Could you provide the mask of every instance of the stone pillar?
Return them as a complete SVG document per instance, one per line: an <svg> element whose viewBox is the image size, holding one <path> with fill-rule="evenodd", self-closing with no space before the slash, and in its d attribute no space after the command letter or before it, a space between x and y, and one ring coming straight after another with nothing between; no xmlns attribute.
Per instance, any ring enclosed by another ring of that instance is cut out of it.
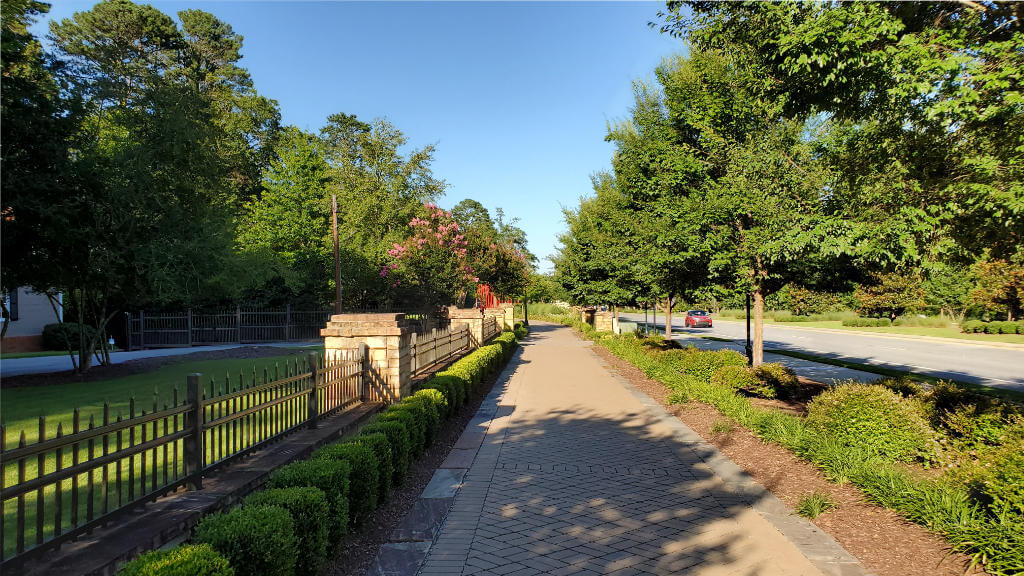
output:
<svg viewBox="0 0 1024 576"><path fill-rule="evenodd" d="M581 311L581 322L585 324L589 324L594 327L595 321L595 308L583 308Z"/></svg>
<svg viewBox="0 0 1024 576"><path fill-rule="evenodd" d="M333 315L321 334L325 339L325 351L329 362L339 357L349 359L358 358L360 344L367 344L370 364L367 400L377 402L395 402L411 394L411 339L414 329L401 313L373 313L369 314L345 314Z"/></svg>
<svg viewBox="0 0 1024 576"><path fill-rule="evenodd" d="M473 347L479 347L483 342L483 326L484 312L476 308L461 309L457 308L448 308L448 316L453 327L457 324L464 324L468 325Z"/></svg>
<svg viewBox="0 0 1024 576"><path fill-rule="evenodd" d="M600 331L611 332L617 334L619 333L618 326L618 322L612 311L596 311L594 315L594 326L596 331Z"/></svg>
<svg viewBox="0 0 1024 576"><path fill-rule="evenodd" d="M500 306L493 308L485 308L484 313L485 317L492 317L496 320L499 331L513 328L506 323L506 312L504 306Z"/></svg>
<svg viewBox="0 0 1024 576"><path fill-rule="evenodd" d="M501 307L504 313L504 330L512 330L514 327L514 309L515 305L511 303L506 304L502 304Z"/></svg>

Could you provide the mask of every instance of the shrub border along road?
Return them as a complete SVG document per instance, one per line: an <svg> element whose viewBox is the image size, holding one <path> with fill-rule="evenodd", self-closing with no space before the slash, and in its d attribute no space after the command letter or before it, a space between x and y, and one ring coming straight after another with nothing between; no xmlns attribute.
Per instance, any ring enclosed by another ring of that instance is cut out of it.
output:
<svg viewBox="0 0 1024 576"><path fill-rule="evenodd" d="M378 503L386 499L389 488L402 482L405 470L397 471L392 463L412 461L403 455L420 456L435 438L444 420L452 417L486 378L506 364L526 330L518 324L515 331L506 331L427 381L411 396L389 407L359 435L320 449L308 460L292 463L274 472L268 483L272 490L310 486L325 497L318 501L314 494L284 493L263 496L258 492L239 508L206 517L197 527L194 543L183 546L170 556L164 551L150 552L125 565L119 573L134 574L213 576L293 576L298 563L307 569L321 566L329 552L346 536L359 528ZM330 526L330 545L325 548L320 544L325 534L311 526L311 513L325 526ZM226 570L222 562L211 561L202 546L209 546L230 565ZM281 515L282 520L269 527L260 519L271 514ZM269 500L277 500L285 506L266 506ZM299 551L306 552L300 560Z"/></svg>
<svg viewBox="0 0 1024 576"><path fill-rule="evenodd" d="M914 478L897 465L868 452L846 446L823 434L810 431L802 418L773 409L756 407L748 398L727 387L711 385L710 378L697 378L666 362L662 362L645 352L640 340L630 337L615 337L606 333L598 333L572 316L541 318L570 326L670 389L678 402L693 399L708 404L746 428L763 441L776 443L820 468L829 480L838 483L850 483L858 487L870 501L900 513L908 519L943 535L956 551L967 553L975 564L982 564L991 574L999 576L1024 573L1024 527L1013 515L992 516L975 503L965 488L950 482Z"/></svg>

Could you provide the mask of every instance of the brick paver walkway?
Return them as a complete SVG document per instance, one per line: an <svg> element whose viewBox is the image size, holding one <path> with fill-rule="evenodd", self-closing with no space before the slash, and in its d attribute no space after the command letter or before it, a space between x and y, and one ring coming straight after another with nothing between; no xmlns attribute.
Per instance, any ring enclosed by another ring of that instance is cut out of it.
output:
<svg viewBox="0 0 1024 576"><path fill-rule="evenodd" d="M705 461L718 457L700 440L686 441L624 385L590 349L567 328L543 325L536 327L498 401L498 408L420 574L532 575L537 574L692 574L787 575L822 574L817 567L743 496L733 492Z"/></svg>

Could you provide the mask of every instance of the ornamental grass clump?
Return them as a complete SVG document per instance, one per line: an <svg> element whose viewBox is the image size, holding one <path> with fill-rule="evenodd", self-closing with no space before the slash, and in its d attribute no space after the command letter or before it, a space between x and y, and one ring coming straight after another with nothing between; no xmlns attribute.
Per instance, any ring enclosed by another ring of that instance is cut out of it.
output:
<svg viewBox="0 0 1024 576"><path fill-rule="evenodd" d="M234 569L236 576L293 576L297 559L296 539L294 533L294 522L288 510L275 506L253 506L234 509L228 512L207 516L196 527L194 542L198 544L207 544L226 558Z"/></svg>
<svg viewBox="0 0 1024 576"><path fill-rule="evenodd" d="M738 352L731 350L710 351L704 350L693 350L679 356L678 365L681 371L703 382L709 382L715 373L720 369L726 366L746 367L746 358Z"/></svg>
<svg viewBox="0 0 1024 576"><path fill-rule="evenodd" d="M301 575L310 574L317 574L327 555L329 536L330 510L326 495L320 489L312 487L291 487L265 490L250 495L245 501L245 507L262 506L277 506L288 511L293 521L297 552L296 573Z"/></svg>
<svg viewBox="0 0 1024 576"><path fill-rule="evenodd" d="M122 566L117 572L117 576L234 576L235 572L226 559L207 544L181 546L168 550L156 550L148 552Z"/></svg>
<svg viewBox="0 0 1024 576"><path fill-rule="evenodd" d="M863 449L889 460L913 461L920 458L929 459L934 452L934 434L929 426L921 403L912 399L904 399L892 391L880 386L850 382L840 385L817 396L808 404L806 422L809 428L821 434L830 436L846 446Z"/></svg>

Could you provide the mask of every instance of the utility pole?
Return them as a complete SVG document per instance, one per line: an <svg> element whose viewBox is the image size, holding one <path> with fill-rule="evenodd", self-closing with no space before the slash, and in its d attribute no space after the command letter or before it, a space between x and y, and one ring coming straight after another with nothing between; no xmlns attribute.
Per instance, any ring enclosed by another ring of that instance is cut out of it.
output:
<svg viewBox="0 0 1024 576"><path fill-rule="evenodd" d="M332 195L332 230L334 254L336 295L335 306L335 313L339 315L342 311L342 294L341 275L340 252L338 229L338 225L337 202L336 195Z"/></svg>

